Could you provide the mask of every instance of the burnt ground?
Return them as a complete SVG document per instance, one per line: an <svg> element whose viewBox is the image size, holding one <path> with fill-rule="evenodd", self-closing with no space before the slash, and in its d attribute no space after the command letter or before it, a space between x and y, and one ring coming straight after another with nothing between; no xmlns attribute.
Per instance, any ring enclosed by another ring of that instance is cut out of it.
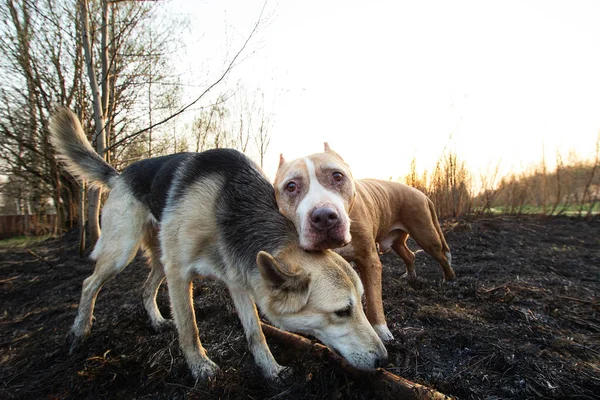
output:
<svg viewBox="0 0 600 400"><path fill-rule="evenodd" d="M530 398L600 398L600 219L585 221L567 218L506 217L443 223L459 281L453 285L441 283L441 268L424 252L417 254L417 282L402 280L403 265L395 254L384 254L384 303L390 328L397 339L386 345L391 358L387 370L451 396L465 399ZM224 286L215 281L196 282L195 301L201 338L211 358L221 366L222 375L209 384L195 386L179 349L175 332L153 333L141 302L141 287L148 269L139 256L127 270L105 285L98 298L92 334L85 346L69 357L64 338L75 316L82 280L92 272L92 262L78 256L76 249L76 231L57 239L51 239L24 249L0 250L0 399L86 399L90 398L135 399L227 398L244 399L274 398L281 399L360 399L389 397L375 390L368 380L353 380L332 361L323 361L287 348L269 339L274 356L281 364L293 367L293 374L281 385L271 385L260 376L247 349L242 329ZM170 314L165 285L161 286L158 301L163 314Z"/></svg>

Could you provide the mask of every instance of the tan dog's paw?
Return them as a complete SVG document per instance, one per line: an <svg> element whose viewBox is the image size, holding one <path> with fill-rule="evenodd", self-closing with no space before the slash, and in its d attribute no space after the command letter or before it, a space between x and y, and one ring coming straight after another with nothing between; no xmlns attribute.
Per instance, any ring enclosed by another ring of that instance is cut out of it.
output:
<svg viewBox="0 0 600 400"><path fill-rule="evenodd" d="M394 339L394 338L391 332L387 326L388 325L382 324L384 325L373 325L373 328L379 337L383 342L388 342Z"/></svg>
<svg viewBox="0 0 600 400"><path fill-rule="evenodd" d="M444 277L444 281L445 283L449 283L451 284L456 283L457 279L456 275L451 275L447 277Z"/></svg>
<svg viewBox="0 0 600 400"><path fill-rule="evenodd" d="M454 278L450 279L444 279L442 282L442 284L451 286L455 286L459 283L458 282L455 276Z"/></svg>
<svg viewBox="0 0 600 400"><path fill-rule="evenodd" d="M404 272L406 273L402 274L400 278L404 280L413 281L417 279L416 273L412 272L414 273Z"/></svg>

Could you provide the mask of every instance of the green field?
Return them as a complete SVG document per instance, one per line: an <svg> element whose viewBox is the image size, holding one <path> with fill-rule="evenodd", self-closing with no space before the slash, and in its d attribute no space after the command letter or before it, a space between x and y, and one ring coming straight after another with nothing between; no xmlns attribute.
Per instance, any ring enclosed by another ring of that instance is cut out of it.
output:
<svg viewBox="0 0 600 400"><path fill-rule="evenodd" d="M24 248L32 244L43 241L47 239L52 237L52 235L45 235L41 236L18 236L2 240L0 240L0 249L15 248Z"/></svg>
<svg viewBox="0 0 600 400"><path fill-rule="evenodd" d="M552 210L552 206L546 206L545 211L543 206L529 205L524 205L519 212L519 208L512 209L512 214L534 214L549 215ZM580 206L571 204L572 205L558 205L552 215L556 215L579 216L580 212ZM511 214L511 207L507 206L496 206L490 208L491 213L496 215L501 214ZM600 213L600 203L596 203L593 207L591 214L595 215ZM586 216L591 205L586 205L581 210L581 216Z"/></svg>

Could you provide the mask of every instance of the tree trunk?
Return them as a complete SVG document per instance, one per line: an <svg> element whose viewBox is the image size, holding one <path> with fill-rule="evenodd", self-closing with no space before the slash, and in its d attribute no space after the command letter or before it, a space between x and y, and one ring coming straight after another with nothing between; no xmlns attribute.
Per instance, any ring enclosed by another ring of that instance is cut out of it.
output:
<svg viewBox="0 0 600 400"><path fill-rule="evenodd" d="M96 150L101 157L105 158L106 141L104 128L105 122L102 99L100 95L93 59L93 51L89 36L89 24L87 10L87 0L80 0L79 5L82 30L82 42L89 80L92 93L92 98L95 124ZM100 235L99 213L100 208L101 190L95 189L88 191L88 226L91 244L95 244ZM107 20L104 13L107 9L106 0L103 0L103 17L101 31L104 45L107 35ZM105 70L105 64L107 61L106 48L103 48L101 60L103 65L102 69Z"/></svg>

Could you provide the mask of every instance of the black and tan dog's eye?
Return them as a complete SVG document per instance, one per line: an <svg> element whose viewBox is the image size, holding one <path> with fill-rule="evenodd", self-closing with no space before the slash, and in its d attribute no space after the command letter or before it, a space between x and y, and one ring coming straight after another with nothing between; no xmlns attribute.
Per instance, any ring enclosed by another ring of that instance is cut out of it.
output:
<svg viewBox="0 0 600 400"><path fill-rule="evenodd" d="M289 192L294 192L297 188L297 186L295 182L290 182L286 185L285 189Z"/></svg>
<svg viewBox="0 0 600 400"><path fill-rule="evenodd" d="M332 174L333 179L337 182L341 181L343 178L343 174L337 171Z"/></svg>
<svg viewBox="0 0 600 400"><path fill-rule="evenodd" d="M341 318L350 317L352 313L352 306L348 306L344 308L336 311L335 310L335 315Z"/></svg>

